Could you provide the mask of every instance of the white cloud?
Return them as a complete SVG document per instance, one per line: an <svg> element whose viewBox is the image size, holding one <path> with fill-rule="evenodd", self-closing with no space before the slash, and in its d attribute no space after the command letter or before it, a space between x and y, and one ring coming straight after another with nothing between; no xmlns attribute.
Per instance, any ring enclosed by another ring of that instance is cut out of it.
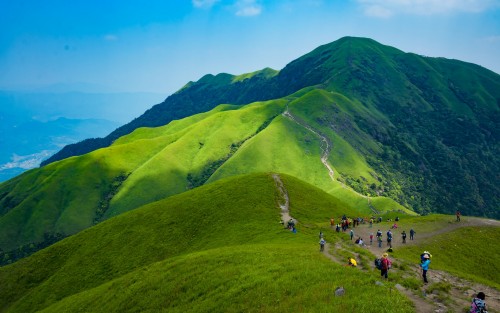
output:
<svg viewBox="0 0 500 313"><path fill-rule="evenodd" d="M239 16L246 16L244 17L255 16L260 15L262 11L262 6L258 4L255 0L238 0L235 5L237 10L236 11L236 15Z"/></svg>
<svg viewBox="0 0 500 313"><path fill-rule="evenodd" d="M473 13L477 13L485 11L489 9L500 8L500 0L356 0L362 7L366 15L377 17L388 17L394 14L400 13L424 15L443 14L447 14L460 12Z"/></svg>
<svg viewBox="0 0 500 313"><path fill-rule="evenodd" d="M386 8L379 5L372 5L365 7L364 11L366 15L374 17L385 18L391 17L393 14L394 13L390 10Z"/></svg>
<svg viewBox="0 0 500 313"><path fill-rule="evenodd" d="M42 160L45 159L54 153L55 151L44 150L38 153L22 156L14 154L11 158L12 162L9 162L4 164L0 164L0 171L16 168L20 168L26 170L34 168L39 166Z"/></svg>
<svg viewBox="0 0 500 313"><path fill-rule="evenodd" d="M211 8L214 4L218 2L220 0L192 0L192 3L194 7L199 8Z"/></svg>

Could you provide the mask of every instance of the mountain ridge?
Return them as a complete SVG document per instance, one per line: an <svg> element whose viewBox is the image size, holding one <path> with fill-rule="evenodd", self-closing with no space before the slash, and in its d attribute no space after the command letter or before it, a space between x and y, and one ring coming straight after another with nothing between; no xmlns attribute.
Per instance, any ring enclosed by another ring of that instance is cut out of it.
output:
<svg viewBox="0 0 500 313"><path fill-rule="evenodd" d="M372 40L347 38L338 43L325 45L298 59L279 72L268 69L238 76L228 74L208 75L169 97L168 103L148 110L136 123L147 121L161 124L153 128L138 127L132 132L115 139L111 145L86 154L52 163L0 185L0 249L17 249L61 234L73 234L113 216L166 197L235 175L263 172L279 172L297 177L368 212L410 209L420 214L434 212L451 213L458 209L469 215L498 217L499 186L495 184L496 174L500 172L499 122L500 79L498 74L455 61L424 58L381 45ZM174 114L187 114L203 105L207 108L222 99L235 99L210 110L166 123L173 115L162 115L159 109L168 110L168 105L187 110ZM245 99L269 97L274 94L285 96L265 101L242 103ZM325 156L322 145L326 141L331 151ZM285 111L302 123L297 123L287 117ZM333 181L325 164L335 173Z"/></svg>

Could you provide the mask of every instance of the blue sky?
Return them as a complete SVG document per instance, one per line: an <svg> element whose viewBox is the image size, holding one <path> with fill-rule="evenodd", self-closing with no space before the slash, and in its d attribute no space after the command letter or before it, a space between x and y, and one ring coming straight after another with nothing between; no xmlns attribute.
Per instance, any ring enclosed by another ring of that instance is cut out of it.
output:
<svg viewBox="0 0 500 313"><path fill-rule="evenodd" d="M370 37L384 44L394 46L404 51L430 56L452 58L477 63L500 74L500 0L295 0L174 0L122 1L0 0L0 90L40 90L57 87L62 90L99 91L103 92L142 91L169 94L177 90L190 80L198 80L203 74L224 72L239 74L269 67L279 70L291 61L319 46L346 36Z"/></svg>

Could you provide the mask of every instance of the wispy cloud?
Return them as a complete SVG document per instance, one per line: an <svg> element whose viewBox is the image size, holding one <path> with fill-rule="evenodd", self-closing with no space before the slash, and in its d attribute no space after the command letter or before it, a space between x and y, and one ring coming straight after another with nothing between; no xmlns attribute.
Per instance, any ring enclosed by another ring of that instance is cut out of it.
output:
<svg viewBox="0 0 500 313"><path fill-rule="evenodd" d="M211 8L214 4L218 2L220 0L192 0L192 3L194 7L199 8Z"/></svg>
<svg viewBox="0 0 500 313"><path fill-rule="evenodd" d="M356 0L362 7L365 14L369 16L386 18L399 13L423 15L446 14L461 12L472 13L477 13L496 8L500 8L500 0Z"/></svg>
<svg viewBox="0 0 500 313"><path fill-rule="evenodd" d="M52 155L55 151L44 150L40 152L33 154L22 156L14 154L11 158L11 162L6 163L4 164L0 164L0 171L16 168L20 168L26 170L34 168L39 166L42 160Z"/></svg>
<svg viewBox="0 0 500 313"><path fill-rule="evenodd" d="M254 0L238 0L235 5L237 10L236 11L236 15L238 16L242 16L247 17L260 15L262 11L262 6Z"/></svg>
<svg viewBox="0 0 500 313"><path fill-rule="evenodd" d="M492 35L494 36L489 36L484 38L485 41L492 43L500 43L500 35Z"/></svg>
<svg viewBox="0 0 500 313"><path fill-rule="evenodd" d="M118 40L118 36L117 36L113 34L108 34L103 37L105 41L114 41Z"/></svg>

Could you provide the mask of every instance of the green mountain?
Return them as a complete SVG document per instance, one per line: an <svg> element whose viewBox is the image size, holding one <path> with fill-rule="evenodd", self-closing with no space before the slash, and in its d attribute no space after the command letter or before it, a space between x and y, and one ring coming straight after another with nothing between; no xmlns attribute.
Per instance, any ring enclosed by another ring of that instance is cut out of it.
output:
<svg viewBox="0 0 500 313"><path fill-rule="evenodd" d="M0 249L8 253L3 255L4 264L109 218L151 203L227 177L249 173L278 172L296 177L323 190L367 215L396 210L421 213L436 212L450 213L459 208L465 214L499 217L498 203L500 192L497 175L500 171L499 130L500 76L476 65L439 58L429 58L403 52L368 39L346 37L317 49L292 62L279 72L268 69L238 76L226 74L208 75L196 82L190 82L175 94L107 137L108 145L104 147L89 140L90 153L65 159L28 172L0 185Z"/></svg>

